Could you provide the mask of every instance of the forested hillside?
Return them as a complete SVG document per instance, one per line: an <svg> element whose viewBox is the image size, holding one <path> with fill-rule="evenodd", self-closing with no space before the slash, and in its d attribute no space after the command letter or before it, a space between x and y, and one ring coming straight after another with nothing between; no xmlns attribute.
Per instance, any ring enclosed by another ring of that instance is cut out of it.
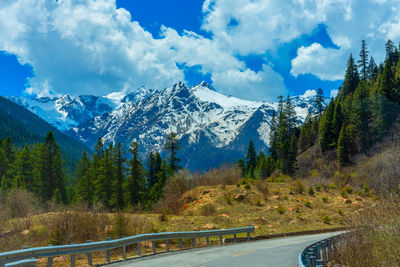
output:
<svg viewBox="0 0 400 267"><path fill-rule="evenodd" d="M0 96L0 138L3 139L10 137L13 143L19 148L23 148L26 144L31 145L39 143L44 141L46 134L50 131L52 131L56 140L60 147L63 159L65 163L66 170L68 174L73 174L76 168L77 163L84 150L88 150L88 148L79 142L70 137L67 136L31 112L24 108L5 98Z"/></svg>

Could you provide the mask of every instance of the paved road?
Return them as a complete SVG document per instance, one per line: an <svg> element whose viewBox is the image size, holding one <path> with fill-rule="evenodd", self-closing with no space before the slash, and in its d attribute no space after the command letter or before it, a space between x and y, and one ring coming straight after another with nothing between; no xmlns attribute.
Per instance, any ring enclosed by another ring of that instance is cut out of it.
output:
<svg viewBox="0 0 400 267"><path fill-rule="evenodd" d="M241 267L260 266L283 267L295 267L298 263L298 256L304 248L308 245L329 237L335 234L331 233L281 238L241 243L223 246L201 248L197 249L180 251L169 253L164 253L113 264L112 267L161 266L192 266L207 267L218 266Z"/></svg>

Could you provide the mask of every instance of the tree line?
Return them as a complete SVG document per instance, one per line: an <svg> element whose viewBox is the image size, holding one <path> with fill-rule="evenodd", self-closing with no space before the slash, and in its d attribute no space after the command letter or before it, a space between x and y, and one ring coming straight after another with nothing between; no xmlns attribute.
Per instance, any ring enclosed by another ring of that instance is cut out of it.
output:
<svg viewBox="0 0 400 267"><path fill-rule="evenodd" d="M177 156L180 145L175 134L171 133L167 138L164 148L168 153L168 157L162 158L160 152L151 152L145 165L139 154L139 146L138 142L133 142L129 149L129 155L118 142L115 146L111 143L106 148L101 138L99 138L95 147L95 151L91 157L85 150L78 164L75 177L71 178L66 177L63 161L59 147L55 141L53 133L49 131L44 142L31 146L26 145L23 149L16 149L9 138L0 141L0 163L1 191L6 191L18 188L27 190L34 193L44 202L52 201L67 204L75 202L85 203L89 207L96 203L100 203L109 210L121 210L127 208L150 208L163 196L163 189L167 179L181 168L179 164L180 160Z"/></svg>
<svg viewBox="0 0 400 267"><path fill-rule="evenodd" d="M353 156L358 153L368 154L373 144L382 140L389 134L393 125L397 121L400 114L400 46L396 47L390 39L385 43L386 56L384 62L378 66L372 56L370 58L367 43L363 40L361 44L361 49L358 60L354 59L353 55L349 55L343 84L339 87L337 96L331 99L326 109L322 89L318 89L313 103L314 115L309 112L302 126L300 125L289 96L285 100L280 95L277 113L273 113L270 125L270 138L267 156L262 152L257 155L252 140L249 144L245 160L240 159L237 163L245 177L260 178L267 178L273 171L278 170L289 175L295 174L297 169L296 157L314 145L318 145L322 153L336 152L339 165L344 166L351 164Z"/></svg>

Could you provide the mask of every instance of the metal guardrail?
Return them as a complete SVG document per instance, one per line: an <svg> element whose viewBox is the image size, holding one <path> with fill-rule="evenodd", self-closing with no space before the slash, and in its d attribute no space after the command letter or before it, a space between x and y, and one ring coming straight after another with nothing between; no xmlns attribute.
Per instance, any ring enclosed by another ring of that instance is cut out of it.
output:
<svg viewBox="0 0 400 267"><path fill-rule="evenodd" d="M332 254L331 254L334 244L340 240L344 234L339 234L341 235L334 236L315 243L305 248L299 256L298 261L298 267L322 267L327 266L327 264L331 259Z"/></svg>
<svg viewBox="0 0 400 267"><path fill-rule="evenodd" d="M75 267L75 254L87 253L88 265L93 265L92 252L102 251L106 251L107 262L111 263L111 249L122 247L122 258L126 260L126 247L130 245L137 244L137 252L140 257L141 255L141 242L152 241L152 249L153 253L156 253L156 245L155 241L160 240L165 240L166 247L166 251L170 251L170 240L179 240L179 248L183 250L183 244L182 239L192 239L192 247L195 247L195 239L197 238L206 237L206 244L209 245L209 237L214 236L219 236L219 241L220 245L224 245L223 238L224 235L234 235L234 241L237 242L237 234L243 233L247 233L247 240L250 241L250 233L255 231L255 226L236 228L221 230L195 231L183 232L171 232L144 234L113 240L109 238L105 241L95 242L88 241L88 243L32 248L27 248L22 250L0 253L0 267L13 266L36 266L36 260L39 258L46 257L48 258L46 266L52 267L53 257L67 255L71 255L71 267Z"/></svg>

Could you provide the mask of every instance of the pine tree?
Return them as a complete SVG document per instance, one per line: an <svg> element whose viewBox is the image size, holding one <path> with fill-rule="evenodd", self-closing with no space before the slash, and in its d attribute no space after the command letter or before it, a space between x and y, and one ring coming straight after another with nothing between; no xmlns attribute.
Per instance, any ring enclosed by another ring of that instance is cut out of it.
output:
<svg viewBox="0 0 400 267"><path fill-rule="evenodd" d="M277 119L275 111L273 111L272 118L271 117L270 132L269 149L269 153L273 158L277 158L277 154L278 138L278 128Z"/></svg>
<svg viewBox="0 0 400 267"><path fill-rule="evenodd" d="M365 81L368 77L368 54L369 52L366 45L366 41L364 40L362 40L362 47L360 53L360 58L357 62L360 69L361 78Z"/></svg>
<svg viewBox="0 0 400 267"><path fill-rule="evenodd" d="M318 90L317 88L317 93L315 97L314 103L314 107L317 112L316 115L319 117L321 117L324 110L324 104L325 100L324 98L323 91L320 87Z"/></svg>
<svg viewBox="0 0 400 267"><path fill-rule="evenodd" d="M349 152L349 148L348 139L346 134L345 125L343 125L339 135L337 151L338 159L340 166L345 166L350 163Z"/></svg>
<svg viewBox="0 0 400 267"><path fill-rule="evenodd" d="M332 138L330 146L331 148L335 148L337 146L337 142L342 126L344 122L344 117L341 104L340 101L337 101L335 107L333 117L333 123L332 128L333 126L332 133Z"/></svg>
<svg viewBox="0 0 400 267"><path fill-rule="evenodd" d="M372 123L372 113L370 99L368 89L369 91L368 85L365 81L361 81L359 85L354 93L352 101L352 108L351 121L353 125L354 125L356 129L358 142L360 143L361 151L367 153L372 140L371 139L371 131L370 127Z"/></svg>
<svg viewBox="0 0 400 267"><path fill-rule="evenodd" d="M312 117L309 111L308 113L303 125L302 125L300 129L299 142L298 146L300 152L303 152L311 146L311 137Z"/></svg>
<svg viewBox="0 0 400 267"><path fill-rule="evenodd" d="M101 159L103 157L104 153L104 145L101 137L99 137L97 142L95 146L95 151L97 156Z"/></svg>
<svg viewBox="0 0 400 267"><path fill-rule="evenodd" d="M126 189L128 203L129 203L131 207L135 207L139 204L143 202L143 196L145 192L145 173L143 165L139 155L139 145L137 142L133 142L129 150L132 155L131 161L130 159L129 164L130 169L128 178L127 178L125 187Z"/></svg>
<svg viewBox="0 0 400 267"><path fill-rule="evenodd" d="M78 182L78 186L77 191L78 195L78 199L86 203L87 206L90 207L93 205L94 201L94 194L95 192L92 169L92 165L89 159L86 151L83 151L82 156L78 164L77 170L76 173L76 179Z"/></svg>
<svg viewBox="0 0 400 267"><path fill-rule="evenodd" d="M378 68L375 62L373 57L371 57L369 62L368 69L368 78L371 80L376 80L378 73Z"/></svg>
<svg viewBox="0 0 400 267"><path fill-rule="evenodd" d="M177 156L177 153L180 149L180 144L175 133L171 132L168 136L164 148L168 151L169 155L169 167L168 165L169 171L169 175L171 176L172 175L181 168L179 164L180 160Z"/></svg>
<svg viewBox="0 0 400 267"><path fill-rule="evenodd" d="M112 205L113 186L115 179L115 175L113 153L113 144L111 143L104 153L103 157L99 160L97 154L95 155L94 160L98 160L98 162L93 162L95 168L98 163L98 175L95 181L95 194L98 200L102 202L106 208L111 209Z"/></svg>
<svg viewBox="0 0 400 267"><path fill-rule="evenodd" d="M330 149L332 147L330 146L334 140L333 125L334 105L335 107L334 100L333 98L332 98L320 121L319 126L319 138L320 136L319 142L322 153Z"/></svg>
<svg viewBox="0 0 400 267"><path fill-rule="evenodd" d="M395 48L395 47L392 41L390 39L386 42L385 46L386 54L386 60L389 64L391 67L394 62Z"/></svg>
<svg viewBox="0 0 400 267"><path fill-rule="evenodd" d="M15 165L16 165L18 178L20 181L20 185L18 182L18 188L21 187L30 191L34 191L35 187L33 176L33 167L34 169L33 162L31 156L31 152L28 145L25 145L21 152L19 153L18 153Z"/></svg>
<svg viewBox="0 0 400 267"><path fill-rule="evenodd" d="M123 185L125 181L125 169L124 165L125 163L125 159L124 155L125 153L121 145L121 143L118 143L115 149L114 165L115 173L115 181L113 193L113 203L116 208L120 211L124 208L124 196Z"/></svg>
<svg viewBox="0 0 400 267"><path fill-rule="evenodd" d="M359 81L359 76L358 72L357 67L354 61L354 59L351 54L348 60L347 67L343 84L342 90L340 90L338 97L343 97L351 93L355 90L358 85Z"/></svg>
<svg viewBox="0 0 400 267"><path fill-rule="evenodd" d="M254 171L256 167L256 150L252 140L250 140L247 151L246 158L246 172L249 176L254 177Z"/></svg>
<svg viewBox="0 0 400 267"><path fill-rule="evenodd" d="M157 180L156 176L155 163L155 156L153 152L151 152L148 157L147 162L147 169L148 167L147 176L147 180L148 188L150 188L156 184Z"/></svg>
<svg viewBox="0 0 400 267"><path fill-rule="evenodd" d="M40 145L39 148L40 152L39 153L40 158L38 163L39 167L39 175L38 179L39 185L39 194L43 200L47 201L53 199L55 195L57 200L62 200L62 202L66 203L66 191L64 179L63 162L61 156L60 150L58 146L55 141L53 133L50 131L47 135L45 139L45 143Z"/></svg>

